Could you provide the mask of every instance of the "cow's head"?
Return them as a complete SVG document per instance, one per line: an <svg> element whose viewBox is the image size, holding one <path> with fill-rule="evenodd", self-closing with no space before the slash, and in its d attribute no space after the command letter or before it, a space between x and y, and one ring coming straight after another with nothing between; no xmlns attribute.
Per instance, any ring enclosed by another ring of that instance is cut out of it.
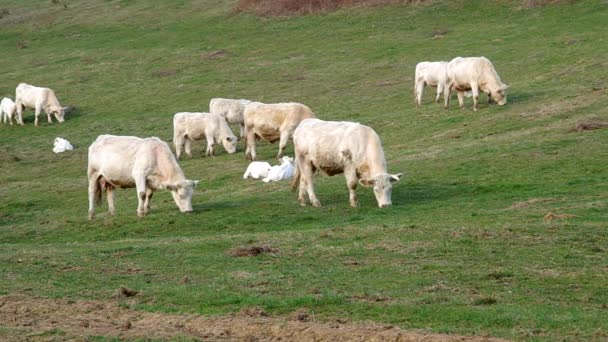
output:
<svg viewBox="0 0 608 342"><path fill-rule="evenodd" d="M186 180L179 182L167 186L165 187L171 191L174 200L181 212L193 212L191 201L193 192L193 188L197 185L199 181Z"/></svg>
<svg viewBox="0 0 608 342"><path fill-rule="evenodd" d="M505 85L506 84L501 84L501 86L491 92L490 96L494 102L501 106L505 105L507 101L507 94L506 92L509 86Z"/></svg>
<svg viewBox="0 0 608 342"><path fill-rule="evenodd" d="M392 203L391 199L392 187L392 183L399 181L403 173L399 173L394 175L384 173L384 174L377 175L372 178L364 179L360 179L360 184L367 187L373 187L373 191L379 207L382 208L390 206Z"/></svg>
<svg viewBox="0 0 608 342"><path fill-rule="evenodd" d="M58 107L60 108L55 108L53 111L53 113L58 122L60 123L64 122L64 118L65 114L68 109L68 107Z"/></svg>
<svg viewBox="0 0 608 342"><path fill-rule="evenodd" d="M230 135L225 137L222 141L224 148L227 152L227 153L231 154L236 152L236 149L238 140L235 135Z"/></svg>

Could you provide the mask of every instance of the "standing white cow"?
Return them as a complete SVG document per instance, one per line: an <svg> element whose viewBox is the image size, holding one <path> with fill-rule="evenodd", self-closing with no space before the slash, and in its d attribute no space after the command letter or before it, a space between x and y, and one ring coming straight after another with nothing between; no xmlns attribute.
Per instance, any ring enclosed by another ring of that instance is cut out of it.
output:
<svg viewBox="0 0 608 342"><path fill-rule="evenodd" d="M493 65L486 57L469 57L465 58L457 57L448 62L448 83L444 93L444 107L448 109L451 93L451 89L457 91L460 108L464 108L464 100L465 92L471 90L474 103L474 110L477 110L479 91L487 94L489 103L494 101L501 106L506 104L507 100L506 90L508 86L502 82L495 70Z"/></svg>
<svg viewBox="0 0 608 342"><path fill-rule="evenodd" d="M246 158L249 160L256 160L255 141L261 138L272 143L279 140L279 151L276 158L281 158L288 141L296 128L302 120L309 118L315 118L315 115L309 107L299 103L286 103L266 104L258 102L253 102L246 106L244 114L246 141Z"/></svg>
<svg viewBox="0 0 608 342"><path fill-rule="evenodd" d="M7 118L10 123L10 125L13 125L13 117L15 113L16 109L15 103L9 98L4 97L0 102L0 118L4 124L8 123L7 122Z"/></svg>
<svg viewBox="0 0 608 342"><path fill-rule="evenodd" d="M214 98L210 100L209 108L211 113L217 114L223 117L228 123L233 124L238 124L240 129L240 137L243 138L245 133L244 132L244 111L247 104L251 103L251 101L243 99L234 99Z"/></svg>
<svg viewBox="0 0 608 342"><path fill-rule="evenodd" d="M417 108L421 105L422 101L423 92L425 85L437 88L435 103L438 103L441 95L444 91L447 81L447 68L448 62L442 61L437 62L421 62L416 65L415 72L414 87L415 85L415 99Z"/></svg>
<svg viewBox="0 0 608 342"><path fill-rule="evenodd" d="M111 215L115 214L113 195L115 188L136 188L138 199L137 215L142 217L150 211L150 200L155 190L160 189L169 189L177 206L181 212L192 212L191 200L194 186L199 182L186 179L167 143L155 137L145 138L126 136L100 135L91 145L88 152L88 171L89 219L93 219L95 215L95 203L101 203L102 189L107 192L108 207Z"/></svg>
<svg viewBox="0 0 608 342"><path fill-rule="evenodd" d="M173 139L176 151L176 155L179 160L182 148L185 146L185 151L188 156L192 157L191 148L191 142L198 140L207 139L206 157L215 155L215 149L214 147L216 143L221 143L229 154L236 153L237 139L224 119L218 115L213 113L183 112L175 114L173 119L174 131L174 137Z"/></svg>
<svg viewBox="0 0 608 342"><path fill-rule="evenodd" d="M302 206L306 206L305 193L307 191L311 204L317 208L321 205L314 192L313 179L316 170L321 170L330 176L344 172L350 194L350 204L353 208L358 206L358 201L356 195L357 179L364 186L372 186L378 206L382 208L392 205L391 197L392 183L399 181L402 174L388 174L382 145L379 137L372 128L353 122L344 122L324 121L317 119L306 119L301 122L294 133L294 144L296 164L296 168L292 186L293 191L299 185L298 200Z"/></svg>
<svg viewBox="0 0 608 342"><path fill-rule="evenodd" d="M48 122L52 123L51 115L53 113L58 122L63 123L64 119L66 108L61 106L53 90L42 87L38 87L23 83L21 83L16 87L15 105L16 103L17 120L20 125L23 125L23 108L30 108L35 110L35 126L38 126L38 118L42 110L47 114Z"/></svg>

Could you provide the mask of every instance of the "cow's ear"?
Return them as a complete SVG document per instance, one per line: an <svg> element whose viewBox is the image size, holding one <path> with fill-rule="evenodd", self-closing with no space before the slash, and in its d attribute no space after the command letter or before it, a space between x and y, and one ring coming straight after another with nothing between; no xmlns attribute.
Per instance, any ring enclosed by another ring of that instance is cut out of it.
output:
<svg viewBox="0 0 608 342"><path fill-rule="evenodd" d="M359 182L362 186L369 187L373 186L374 185L374 181L373 179L363 178L365 179L360 179Z"/></svg>
<svg viewBox="0 0 608 342"><path fill-rule="evenodd" d="M195 187L199 184L200 180L190 180L189 183L193 186L191 187Z"/></svg>
<svg viewBox="0 0 608 342"><path fill-rule="evenodd" d="M390 175L390 179L391 183L398 182L402 176L403 174L401 173L397 173L399 174Z"/></svg>
<svg viewBox="0 0 608 342"><path fill-rule="evenodd" d="M504 84L502 88L504 90L506 90L511 86Z"/></svg>

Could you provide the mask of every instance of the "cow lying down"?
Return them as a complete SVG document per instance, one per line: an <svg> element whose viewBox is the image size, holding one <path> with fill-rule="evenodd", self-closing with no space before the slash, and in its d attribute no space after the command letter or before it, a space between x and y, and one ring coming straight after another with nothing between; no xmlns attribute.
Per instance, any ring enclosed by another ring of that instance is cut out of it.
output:
<svg viewBox="0 0 608 342"><path fill-rule="evenodd" d="M271 166L268 162L251 162L243 176L243 179L251 178L258 179L263 178L263 181L267 183L271 181L275 181L286 180L292 178L294 171L293 158L286 156L282 156L280 165Z"/></svg>
<svg viewBox="0 0 608 342"><path fill-rule="evenodd" d="M170 190L174 200L181 212L192 212L191 200L193 192L193 188L199 182L186 179L167 143L155 137L145 138L126 136L100 135L89 147L88 160L88 171L89 219L93 219L95 215L95 204L101 202L102 189L107 192L108 208L111 215L115 213L113 195L115 188L136 188L138 199L137 215L141 217L148 213L150 209L150 200L155 190L162 189Z"/></svg>

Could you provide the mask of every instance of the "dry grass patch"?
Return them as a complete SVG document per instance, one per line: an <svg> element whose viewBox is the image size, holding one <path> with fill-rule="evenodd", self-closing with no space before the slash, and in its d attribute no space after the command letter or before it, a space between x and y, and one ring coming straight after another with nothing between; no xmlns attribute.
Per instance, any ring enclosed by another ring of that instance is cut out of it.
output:
<svg viewBox="0 0 608 342"><path fill-rule="evenodd" d="M347 7L364 6L377 6L393 4L416 4L430 2L430 0L240 0L235 9L236 12L252 12L259 16L272 17L297 16L318 13L328 12Z"/></svg>

